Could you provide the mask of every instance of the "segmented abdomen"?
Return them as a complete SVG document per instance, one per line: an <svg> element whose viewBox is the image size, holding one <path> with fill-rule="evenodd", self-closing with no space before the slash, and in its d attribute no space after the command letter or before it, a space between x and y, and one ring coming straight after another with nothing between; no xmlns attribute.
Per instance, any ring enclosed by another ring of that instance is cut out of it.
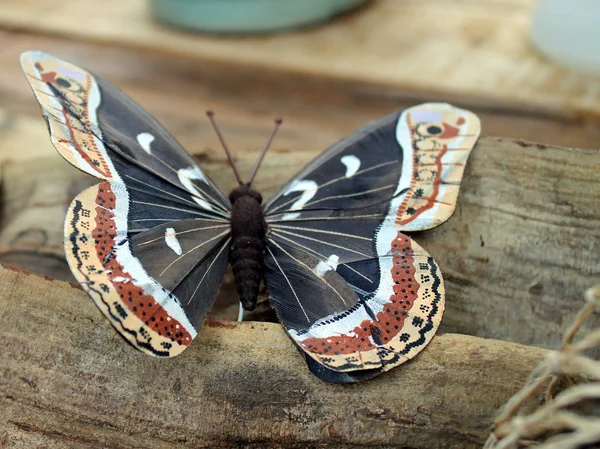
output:
<svg viewBox="0 0 600 449"><path fill-rule="evenodd" d="M263 273L264 241L258 238L249 236L241 236L234 239L231 249L231 263L235 280L236 287L243 306L246 310L253 310L257 301L257 297Z"/></svg>

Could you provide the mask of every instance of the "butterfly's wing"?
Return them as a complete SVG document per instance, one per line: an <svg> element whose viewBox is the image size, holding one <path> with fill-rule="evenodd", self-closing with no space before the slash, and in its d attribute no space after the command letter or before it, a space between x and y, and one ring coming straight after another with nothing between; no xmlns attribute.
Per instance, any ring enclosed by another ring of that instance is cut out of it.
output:
<svg viewBox="0 0 600 449"><path fill-rule="evenodd" d="M304 351L312 371L324 380L335 382L350 382L375 376L414 357L432 338L439 325L444 308L444 287L439 268L431 256L407 236L398 233L396 241L402 248L390 255L331 266L320 257L312 255L310 250L286 245L273 239L269 244L266 260L267 271L266 278L270 298L279 318L298 347Z"/></svg>
<svg viewBox="0 0 600 449"><path fill-rule="evenodd" d="M40 52L26 52L21 57L22 66L42 109L54 146L73 165L104 181L77 195L69 208L65 225L65 250L68 262L76 278L119 332L143 352L158 356L174 356L187 347L196 334L213 302L228 261L230 201L208 178L179 144L151 117L130 99L102 79L76 66Z"/></svg>
<svg viewBox="0 0 600 449"><path fill-rule="evenodd" d="M224 216L231 206L227 197L203 172L195 163L192 157L143 109L115 87L93 74L74 65L41 52L32 51L21 54L21 64L41 107L50 131L52 142L62 156L75 166L99 179L112 180L116 179L144 190L156 188L143 177L136 182L136 175L140 173L161 180L161 184L170 186L170 193L177 193L198 204L208 211Z"/></svg>
<svg viewBox="0 0 600 449"><path fill-rule="evenodd" d="M308 359L311 370L322 379L334 382L351 382L375 376L414 357L432 338L439 325L444 308L444 289L439 267L427 252L402 232L426 229L436 226L449 218L454 210L460 182L469 153L475 144L480 130L479 120L472 113L444 104L425 104L387 116L360 130L331 148L304 169L265 206L269 232L265 262L267 286L271 301L289 334Z"/></svg>

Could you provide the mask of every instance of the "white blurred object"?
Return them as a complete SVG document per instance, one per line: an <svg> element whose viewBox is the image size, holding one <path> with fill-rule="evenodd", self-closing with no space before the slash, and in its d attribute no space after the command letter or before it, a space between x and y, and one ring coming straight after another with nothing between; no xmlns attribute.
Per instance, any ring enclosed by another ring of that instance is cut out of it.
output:
<svg viewBox="0 0 600 449"><path fill-rule="evenodd" d="M534 47L546 57L556 63L581 72L600 75L600 0L539 0L533 14L530 38Z"/></svg>
<svg viewBox="0 0 600 449"><path fill-rule="evenodd" d="M237 321L239 322L243 321L243 317L244 311L241 301L239 303L239 308Z"/></svg>

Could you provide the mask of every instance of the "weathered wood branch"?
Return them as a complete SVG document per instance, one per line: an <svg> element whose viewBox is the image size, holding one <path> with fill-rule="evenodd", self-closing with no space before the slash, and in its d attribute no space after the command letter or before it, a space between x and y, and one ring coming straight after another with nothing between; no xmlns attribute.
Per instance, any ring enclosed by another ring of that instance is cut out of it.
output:
<svg viewBox="0 0 600 449"><path fill-rule="evenodd" d="M164 360L148 357L126 344L98 312L85 293L70 284L0 267L0 443L12 448L51 447L167 448L182 447L350 447L358 446L431 448L442 447L480 447L487 435L494 413L524 382L531 369L543 359L545 350L492 340L449 334L437 336L421 356L375 380L351 386L329 385L313 377L279 325L267 323L244 323L214 322L206 326L192 346L178 358Z"/></svg>

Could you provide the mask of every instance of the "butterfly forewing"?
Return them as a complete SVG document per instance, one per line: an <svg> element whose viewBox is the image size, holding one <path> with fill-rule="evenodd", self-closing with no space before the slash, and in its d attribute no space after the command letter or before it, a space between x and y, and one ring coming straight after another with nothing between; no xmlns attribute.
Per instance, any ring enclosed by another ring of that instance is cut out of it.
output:
<svg viewBox="0 0 600 449"><path fill-rule="evenodd" d="M105 181L79 194L70 205L65 224L65 252L74 275L119 332L139 349L152 355L171 356L178 354L191 343L210 308L222 279L229 255L229 199L208 178L179 144L151 117L129 98L109 84L83 69L40 52L26 52L21 59L23 68L47 120L52 142L62 156L78 168Z"/></svg>
<svg viewBox="0 0 600 449"><path fill-rule="evenodd" d="M75 166L101 179L112 180L122 175L121 170L128 172L134 168L121 163L117 168L114 164L124 161L130 166L136 166L162 179L190 195L195 202L209 211L216 213L228 210L230 205L226 195L215 186L195 163L192 157L145 111L124 94L102 79L74 65L40 52L26 52L21 57L21 64L48 121L52 140L59 153Z"/></svg>
<svg viewBox="0 0 600 449"><path fill-rule="evenodd" d="M349 211L379 204L379 211L387 209L386 202L394 195L400 174L397 170L402 158L402 150L395 141L394 137L398 113L393 113L379 120L338 143L312 162L265 205L265 214L284 221L302 218L301 210L336 210Z"/></svg>
<svg viewBox="0 0 600 449"><path fill-rule="evenodd" d="M104 141L112 143L140 165L155 173L159 173L172 184L179 185L194 193L196 201L208 210L217 212L230 207L228 198L206 175L196 164L193 159L158 122L137 104L113 86L100 78L94 77L98 85L102 100L97 115Z"/></svg>
<svg viewBox="0 0 600 449"><path fill-rule="evenodd" d="M310 359L309 366L317 376L332 382L351 382L372 377L412 358L431 340L439 325L444 308L444 287L439 267L427 252L402 232L431 228L448 219L454 211L460 182L467 158L479 134L479 121L472 113L444 104L420 105L385 117L364 128L332 147L302 171L266 205L268 227L267 286L271 300L278 313L293 302L302 302L302 298L290 297L289 289L301 290L309 302L323 287L318 280L326 284L324 274L330 278L335 274L352 288L351 306L346 309L311 317L311 323L296 327L284 319L284 324L295 342ZM288 277L288 287L282 282L271 282L270 278L279 276L273 265L293 265L299 257L290 257L292 250L277 255L273 249L285 245L311 256L312 282L304 282L305 276ZM334 296L321 294L320 299L326 303Z"/></svg>

